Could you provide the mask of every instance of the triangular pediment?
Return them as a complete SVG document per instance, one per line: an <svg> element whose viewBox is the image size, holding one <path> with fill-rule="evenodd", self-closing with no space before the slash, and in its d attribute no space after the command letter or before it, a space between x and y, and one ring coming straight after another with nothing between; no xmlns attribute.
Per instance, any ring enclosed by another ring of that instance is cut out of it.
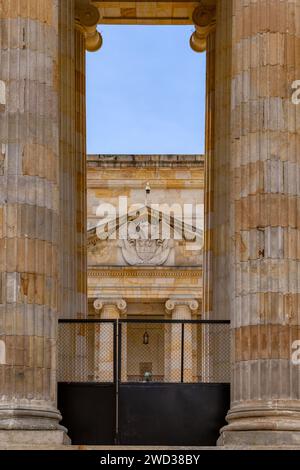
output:
<svg viewBox="0 0 300 470"><path fill-rule="evenodd" d="M148 205L139 205L138 208L128 211L126 214L107 217L95 224L88 229L88 244L94 244L99 240L104 240L121 238L121 239L140 238L147 239L147 236L159 239L164 239L164 234L170 234L170 239L182 239L188 241L203 241L203 230L196 227L191 223L188 223L180 218L173 215L156 209Z"/></svg>

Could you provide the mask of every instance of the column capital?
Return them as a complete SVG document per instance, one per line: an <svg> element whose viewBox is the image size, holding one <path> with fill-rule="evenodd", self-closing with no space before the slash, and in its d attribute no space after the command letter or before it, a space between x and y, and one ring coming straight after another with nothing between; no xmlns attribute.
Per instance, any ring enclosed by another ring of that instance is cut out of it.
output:
<svg viewBox="0 0 300 470"><path fill-rule="evenodd" d="M194 10L193 14L192 19L195 26L195 31L192 35L190 39L190 45L192 49L196 52L204 52L206 49L207 36L216 29L216 9L214 6L200 5Z"/></svg>
<svg viewBox="0 0 300 470"><path fill-rule="evenodd" d="M100 49L103 42L101 34L97 30L97 25L100 19L100 14L98 8L90 4L89 1L77 1L75 12L75 28L83 34L85 38L85 42L86 48L89 52L94 52Z"/></svg>
<svg viewBox="0 0 300 470"><path fill-rule="evenodd" d="M199 305L198 301L195 299L185 299L176 298L172 299L168 299L165 304L166 313L171 313L177 308L175 307L180 307L184 306L189 308L191 312L191 313L195 313L198 311Z"/></svg>
<svg viewBox="0 0 300 470"><path fill-rule="evenodd" d="M125 300L121 298L97 298L94 302L94 308L98 314L105 306L115 307L119 312L120 313L125 314L127 310L127 304Z"/></svg>

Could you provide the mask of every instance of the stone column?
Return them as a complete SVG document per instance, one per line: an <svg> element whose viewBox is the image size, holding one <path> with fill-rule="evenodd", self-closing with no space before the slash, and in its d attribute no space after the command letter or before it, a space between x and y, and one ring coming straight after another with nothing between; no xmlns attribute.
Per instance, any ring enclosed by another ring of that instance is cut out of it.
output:
<svg viewBox="0 0 300 470"><path fill-rule="evenodd" d="M59 6L57 0L44 0L29 2L9 1L1 2L0 15L0 146L1 152L0 167L0 336L3 348L0 367L0 443L64 443L64 429L58 425L61 416L56 407L56 334L58 303L59 258L60 254L59 233L60 216L59 207L59 82L57 73L59 64Z"/></svg>
<svg viewBox="0 0 300 470"><path fill-rule="evenodd" d="M76 145L76 227L77 237L76 241L77 251L77 309L76 311L77 317L86 317L87 313L87 186L86 163L86 82L85 78L86 62L85 58L86 54L85 36L79 23L75 30L75 87L76 99L75 103L76 114L75 118L76 138L75 147Z"/></svg>
<svg viewBox="0 0 300 470"><path fill-rule="evenodd" d="M203 5L196 8L193 17L196 29L191 39L191 47L199 53L206 49L207 57L206 96L206 144L205 167L205 198L203 280L203 319L230 319L230 225L229 221L230 209L229 193L230 143L231 49L231 0L217 1L217 7L211 7ZM222 357L225 348L221 342L229 341L229 337L221 337L219 332L222 328L215 325L203 325L201 337L202 363L201 369L202 380L206 382L228 379L219 373L224 361L229 361L229 357Z"/></svg>
<svg viewBox="0 0 300 470"><path fill-rule="evenodd" d="M204 198L204 238L203 261L203 319L216 318L217 314L213 307L213 288L215 279L218 275L217 257L214 264L214 231L218 229L214 225L214 211L219 211L217 206L215 210L215 198L219 189L215 187L215 176L214 172L215 160L215 72L216 52L215 48L216 36L216 8L202 5L195 9L193 16L193 20L196 29L191 38L190 45L195 52L204 52L206 49L206 122L205 139ZM201 325L201 342L198 346L201 350L201 381L209 381L211 374L211 362L213 355L213 345L210 336L210 325ZM215 284L215 291L217 287Z"/></svg>
<svg viewBox="0 0 300 470"><path fill-rule="evenodd" d="M61 0L60 5L59 25L60 33L60 157L60 205L62 214L60 232L61 247L60 272L60 316L64 318L72 318L76 317L77 307L76 302L77 284L76 245L76 167L75 140L75 28L75 0Z"/></svg>
<svg viewBox="0 0 300 470"><path fill-rule="evenodd" d="M95 334L94 357L94 380L101 382L113 382L114 378L114 332L113 323L108 322L104 323L95 324ZM94 303L94 307L101 320L116 320L120 318L120 315L126 313L127 305L123 299L113 298L115 299L97 299Z"/></svg>
<svg viewBox="0 0 300 470"><path fill-rule="evenodd" d="M61 221L61 240L62 252L60 269L61 273L60 291L61 299L60 315L65 318L84 317L87 313L87 264L86 241L86 146L85 83L85 49L96 51L102 46L102 39L96 28L99 17L99 11L87 1L78 3L74 0L61 0L60 5L60 14L59 18L60 32L60 153L60 184L61 188L60 197L61 210L64 216Z"/></svg>
<svg viewBox="0 0 300 470"><path fill-rule="evenodd" d="M230 48L231 42L230 25L230 10L231 0L217 3L217 8L201 6L195 10L194 19L205 39L205 45L207 56L206 89L206 133L205 156L205 209L204 226L203 293L203 319L229 319L230 315L228 282L229 282L229 186L228 180L230 157L229 141L230 129ZM219 23L216 31L216 21Z"/></svg>
<svg viewBox="0 0 300 470"><path fill-rule="evenodd" d="M99 50L102 44L102 39L100 33L98 33L96 27L100 17L98 9L87 2L76 3L77 7L75 11L75 29L74 33L75 55L75 92L74 96L75 102L75 158L76 200L74 201L76 208L75 212L76 224L76 229L74 233L76 237L76 306L73 313L78 317L86 317L87 313L87 187L86 164L86 58L86 50L91 52Z"/></svg>
<svg viewBox="0 0 300 470"><path fill-rule="evenodd" d="M231 126L231 172L230 176L231 196L230 224L232 228L232 279L231 290L233 375L231 393L231 408L227 416L228 426L223 428L219 443L233 445L300 445L300 365L293 365L291 358L293 341L300 338L299 318L299 298L300 290L299 267L299 242L300 238L299 217L300 198L299 135L300 107L292 103L292 83L300 77L300 6L298 0L268 0L257 2L235 0L233 4Z"/></svg>
<svg viewBox="0 0 300 470"><path fill-rule="evenodd" d="M175 323L171 325L170 344L169 382L181 382L182 358L182 323ZM169 299L165 305L166 311L168 314L172 313L172 320L192 320L192 313L195 313L198 309L198 303L196 300L176 299ZM185 382L193 382L193 359L192 326L191 324L184 324L184 347L183 380Z"/></svg>
<svg viewBox="0 0 300 470"><path fill-rule="evenodd" d="M215 8L208 9L202 6L198 6L194 11L193 20L196 26L196 32L192 35L191 42L192 49L198 52L203 52L206 48L206 127L205 150L205 162L204 177L205 181L204 218L204 239L203 262L203 310L204 318L209 318L212 314L213 310L212 299L213 256L213 224L214 202L214 178L215 122L215 42L216 27Z"/></svg>

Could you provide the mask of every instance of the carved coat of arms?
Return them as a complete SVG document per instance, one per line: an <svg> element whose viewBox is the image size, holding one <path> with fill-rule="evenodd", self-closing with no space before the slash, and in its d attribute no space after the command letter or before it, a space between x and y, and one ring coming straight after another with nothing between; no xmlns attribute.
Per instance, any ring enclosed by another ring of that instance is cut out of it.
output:
<svg viewBox="0 0 300 470"><path fill-rule="evenodd" d="M155 266L163 265L167 260L169 256L171 247L171 240L159 238L160 227L159 220L152 218L150 222L142 217L130 222L128 229L128 239L121 241L122 254L126 262L130 265L157 265Z"/></svg>

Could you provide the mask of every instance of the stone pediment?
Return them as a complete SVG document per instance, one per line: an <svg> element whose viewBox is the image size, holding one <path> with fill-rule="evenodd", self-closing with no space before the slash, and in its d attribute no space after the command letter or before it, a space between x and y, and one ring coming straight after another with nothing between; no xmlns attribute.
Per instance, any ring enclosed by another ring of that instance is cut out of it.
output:
<svg viewBox="0 0 300 470"><path fill-rule="evenodd" d="M104 241L117 240L118 245L121 249L123 257L127 265L152 265L159 266L164 265L168 258L176 240L188 242L197 242L201 245L203 242L203 231L168 213L154 209L147 205L140 205L138 209L130 211L125 215L107 218L88 230L88 245L92 246Z"/></svg>

